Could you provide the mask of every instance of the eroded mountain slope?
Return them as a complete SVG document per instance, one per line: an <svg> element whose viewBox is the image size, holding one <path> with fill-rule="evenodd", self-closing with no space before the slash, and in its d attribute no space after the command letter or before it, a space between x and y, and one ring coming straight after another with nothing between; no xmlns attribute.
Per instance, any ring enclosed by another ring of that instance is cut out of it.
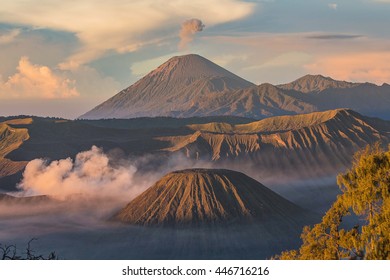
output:
<svg viewBox="0 0 390 280"><path fill-rule="evenodd" d="M195 225L204 225L230 223L257 222L273 220L292 222L305 213L302 209L273 192L258 182L242 173L229 170L201 169L191 169L168 173L151 187L133 200L115 216L115 219L128 223L146 226L155 225L172 226Z"/></svg>

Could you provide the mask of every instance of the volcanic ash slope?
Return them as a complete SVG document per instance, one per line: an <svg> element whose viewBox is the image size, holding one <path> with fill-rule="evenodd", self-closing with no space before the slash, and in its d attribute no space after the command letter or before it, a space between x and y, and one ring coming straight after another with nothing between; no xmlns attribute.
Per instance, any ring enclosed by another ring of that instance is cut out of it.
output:
<svg viewBox="0 0 390 280"><path fill-rule="evenodd" d="M147 190L132 201L123 209L115 215L114 219L131 224L146 226L182 226L245 223L252 222L257 223L265 221L279 221L295 223L297 217L304 217L305 211L267 188L255 180L242 173L229 170L192 169L188 170L176 171L166 175Z"/></svg>
<svg viewBox="0 0 390 280"><path fill-rule="evenodd" d="M214 100L215 96L222 97L234 90L246 88L250 87L254 85L208 60L198 55L186 55L172 58L148 74L136 83L125 89L80 117L84 119L121 118L147 117L154 116L169 116L180 117L218 115L226 115L221 112L215 113L219 106L213 106L213 104L222 102L222 100Z"/></svg>

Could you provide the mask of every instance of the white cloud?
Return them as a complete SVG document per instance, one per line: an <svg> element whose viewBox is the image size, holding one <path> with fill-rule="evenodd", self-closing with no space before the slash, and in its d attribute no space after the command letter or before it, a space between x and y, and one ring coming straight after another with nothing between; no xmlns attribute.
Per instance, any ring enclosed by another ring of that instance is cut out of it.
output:
<svg viewBox="0 0 390 280"><path fill-rule="evenodd" d="M7 44L13 42L17 36L21 33L21 30L19 29L13 29L11 30L7 31L9 32L0 33L0 45Z"/></svg>
<svg viewBox="0 0 390 280"><path fill-rule="evenodd" d="M52 99L78 97L79 93L75 87L75 81L69 79L53 72L49 67L32 64L27 57L22 57L19 62L17 69L18 72L8 77L7 81L3 81L0 75L0 98L3 99L26 98L35 98Z"/></svg>
<svg viewBox="0 0 390 280"><path fill-rule="evenodd" d="M19 186L19 188L32 195L41 194L55 196L64 198L71 195L78 194L110 196L129 197L132 192L139 194L141 188L133 186L133 178L136 171L136 166L129 164L113 167L108 156L104 153L102 149L93 146L90 150L78 153L75 160L68 158L50 162L50 163L42 159L36 159L29 162L23 174L23 178Z"/></svg>
<svg viewBox="0 0 390 280"><path fill-rule="evenodd" d="M334 3L330 3L329 5L328 3L328 7L331 9L336 10L338 9L338 4Z"/></svg>
<svg viewBox="0 0 390 280"><path fill-rule="evenodd" d="M120 52L128 52L136 50L142 46L151 42L151 37L155 43L157 37L162 39L162 33L172 36L176 34L182 22L188 18L199 17L209 26L240 19L246 17L253 11L255 4L236 0L217 0L213 1L203 0L184 1L180 0L135 0L131 1L125 0L102 1L88 0L69 1L57 0L40 0L38 5L36 0L4 0L0 7L1 21L13 24L20 24L42 28L47 28L75 33L83 45L80 49L61 65L64 68L71 68L91 61L100 57L108 50L114 50Z"/></svg>

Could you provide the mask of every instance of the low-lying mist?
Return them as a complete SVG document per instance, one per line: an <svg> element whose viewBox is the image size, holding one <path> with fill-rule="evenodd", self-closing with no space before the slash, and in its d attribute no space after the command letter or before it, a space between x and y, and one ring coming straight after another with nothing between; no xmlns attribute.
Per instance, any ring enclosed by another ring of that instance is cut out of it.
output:
<svg viewBox="0 0 390 280"><path fill-rule="evenodd" d="M305 179L293 178L288 175L273 179L273 172L250 165L237 164L233 162L214 162L203 160L191 160L180 154L165 156L149 155L138 157L128 157L117 150L105 152L94 145L90 150L81 152L73 159L69 158L52 161L41 159L36 159L29 162L17 187L19 191L11 194L17 199L0 199L0 243L13 244L24 244L33 237L38 237L37 246L49 251L56 250L66 258L185 258L185 250L201 250L199 245L192 242L192 238L201 238L205 247L194 258L210 258L214 256L220 258L233 258L237 248L241 251L240 258L261 258L269 256L270 252L278 253L278 247L263 241L249 240L244 244L239 239L255 238L258 233L269 234L265 228L250 229L246 232L228 234L223 231L180 231L149 229L120 224L110 221L113 214L167 173L175 170L191 168L224 168L240 171L254 178L293 202L320 214L330 205L337 193L337 188L334 183L334 177ZM285 247L298 242L300 231L288 241L280 241ZM136 250L115 256L122 242L128 250ZM26 200L22 198L37 195L46 196L38 199ZM140 252L140 243L151 252ZM263 246L263 252L254 251L255 246ZM170 249L178 251L176 256L171 255ZM176 244L177 249L163 244ZM109 250L111 257L104 257ZM221 256L216 252L226 252ZM187 258L192 256L189 252Z"/></svg>

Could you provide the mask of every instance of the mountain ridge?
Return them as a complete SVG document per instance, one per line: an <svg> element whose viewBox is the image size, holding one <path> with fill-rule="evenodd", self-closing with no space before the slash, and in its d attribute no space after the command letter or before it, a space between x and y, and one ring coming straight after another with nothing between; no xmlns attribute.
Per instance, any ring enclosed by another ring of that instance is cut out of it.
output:
<svg viewBox="0 0 390 280"><path fill-rule="evenodd" d="M303 115L282 117L275 117L243 125L209 124L189 126L193 133L185 136L176 136L162 137L161 140L169 142L171 147L166 148L169 152L183 154L189 158L208 161L210 160L225 163L234 162L237 166L247 165L249 161L265 170L272 170L273 174L277 173L279 169L290 172L292 176L299 173L303 175L302 170L312 170L308 173L324 176L337 173L348 167L354 153L367 145L380 141L385 145L390 142L390 123L373 118L365 117L351 110L342 109L319 113L312 113Z"/></svg>
<svg viewBox="0 0 390 280"><path fill-rule="evenodd" d="M106 151L119 150L125 155L136 158L146 156L151 163L139 168L149 171L151 167L163 168L164 160L179 158L190 166L202 163L224 168L244 171L251 170L256 166L256 173L248 174L260 178L269 178L271 173L273 178L313 178L333 176L349 167L353 154L366 146L379 141L386 145L390 143L390 122L361 115L349 109L339 109L323 112L268 118L260 121L236 118L219 118L215 117L184 119L160 118L98 121L64 120L33 118L33 123L22 125L10 125L18 129L26 129L29 138L0 160L0 184L3 189L12 190L21 177L23 169L29 161L38 158L47 158L51 160L57 160L75 156L80 152L88 150L94 145ZM6 151L0 145L0 153Z"/></svg>
<svg viewBox="0 0 390 280"><path fill-rule="evenodd" d="M360 83L354 83L343 81L338 81L331 78L323 76L318 74L316 75L312 75L308 74L290 83L278 85L277 87L286 90L292 90L301 92L306 93L318 93L327 89L334 88L352 88L362 84Z"/></svg>
<svg viewBox="0 0 390 280"><path fill-rule="evenodd" d="M225 123L212 123L197 125L189 125L188 127L194 130L198 130L207 132L228 133L267 133L298 129L320 124L330 120L341 114L354 114L353 110L341 108L343 109L338 109L326 111L316 112L298 115L284 116L278 116L243 124L230 125ZM212 124L216 124L218 128L213 128Z"/></svg>
<svg viewBox="0 0 390 280"><path fill-rule="evenodd" d="M271 117L260 121L229 117L216 117L181 119L165 118L142 118L138 119L94 121L45 119L34 117L31 124L8 125L16 129L26 129L29 136L27 140L0 160L0 189L8 191L15 191L15 185L20 181L24 167L30 161L37 158L56 160L75 157L80 152L89 150L93 144L109 154L111 150L119 151L127 158L141 158L147 162L136 167L143 172L155 172L156 169L170 171L178 158L181 168L198 166L231 169L241 171L267 184L284 196L304 207L316 207L317 203L324 203L325 199L319 200L316 188L284 188L285 182L316 180L320 178L332 178L349 167L354 153L368 145L380 141L385 146L390 143L390 122L374 118L367 117L348 109L330 110L330 111L280 117ZM329 202L333 201L338 190L333 181L334 187L327 191ZM17 118L13 119L8 118L7 122L22 123ZM303 200L295 200L289 193L294 193ZM309 201L303 198L304 194L313 199ZM0 153L6 151L0 145ZM325 203L324 210L329 205Z"/></svg>
<svg viewBox="0 0 390 280"><path fill-rule="evenodd" d="M354 83L343 81L339 81L320 75L307 75L287 84L273 85L266 83L259 85L255 85L245 80L199 55L191 54L173 57L146 75L135 83L79 117L83 119L102 119L148 117L176 117L183 118L201 116L234 116L261 119L272 116L291 115L342 108L350 108L362 114L382 118L390 119L390 86L385 83L381 86L368 83Z"/></svg>

